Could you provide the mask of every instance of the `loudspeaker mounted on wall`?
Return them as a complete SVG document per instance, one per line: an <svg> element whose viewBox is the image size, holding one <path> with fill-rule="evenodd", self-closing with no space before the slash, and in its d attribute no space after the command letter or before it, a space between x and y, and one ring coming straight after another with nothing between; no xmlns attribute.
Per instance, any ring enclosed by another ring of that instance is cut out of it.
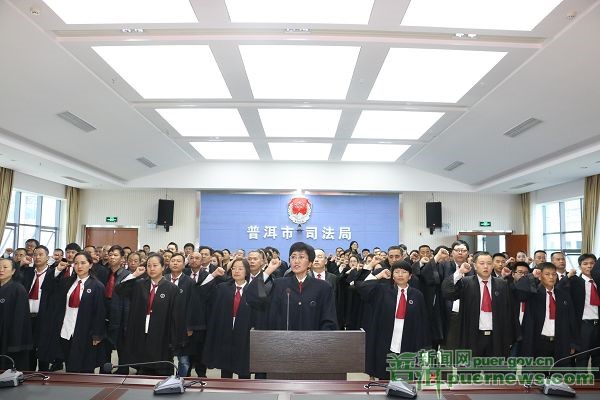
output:
<svg viewBox="0 0 600 400"><path fill-rule="evenodd" d="M430 230L430 234L432 234L436 228L441 228L442 224L442 202L426 202L426 225Z"/></svg>
<svg viewBox="0 0 600 400"><path fill-rule="evenodd" d="M165 230L169 233L169 227L173 225L174 200L163 199L159 199L157 221L157 225L164 226Z"/></svg>

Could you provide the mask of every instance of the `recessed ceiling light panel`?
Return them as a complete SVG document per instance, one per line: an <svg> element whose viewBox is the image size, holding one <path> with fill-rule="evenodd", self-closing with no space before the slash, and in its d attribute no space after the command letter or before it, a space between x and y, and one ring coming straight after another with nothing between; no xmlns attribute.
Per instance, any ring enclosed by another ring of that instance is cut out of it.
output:
<svg viewBox="0 0 600 400"><path fill-rule="evenodd" d="M267 137L307 137L332 138L335 136L341 113L341 110L309 109L259 109L262 124Z"/></svg>
<svg viewBox="0 0 600 400"><path fill-rule="evenodd" d="M376 110L364 110L361 114L351 138L386 139L409 140L418 140L444 113L438 112L391 111Z"/></svg>
<svg viewBox="0 0 600 400"><path fill-rule="evenodd" d="M254 97L259 99L345 99L347 94L359 52L360 47L344 46L273 45L243 45L239 47Z"/></svg>
<svg viewBox="0 0 600 400"><path fill-rule="evenodd" d="M144 98L166 99L171 98L232 98L209 46L203 45L140 45L138 46L96 46L92 47L118 74Z"/></svg>
<svg viewBox="0 0 600 400"><path fill-rule="evenodd" d="M238 109L187 109L157 109L156 111L175 129L183 136L214 137L247 137L248 133L239 113Z"/></svg>
<svg viewBox="0 0 600 400"><path fill-rule="evenodd" d="M109 24L132 23L194 23L198 22L189 0L61 0L42 0L67 24Z"/></svg>
<svg viewBox="0 0 600 400"><path fill-rule="evenodd" d="M368 24L374 0L252 0L225 0L226 5L232 22L237 23L304 23L327 24Z"/></svg>
<svg viewBox="0 0 600 400"><path fill-rule="evenodd" d="M394 162L411 146L407 145L379 144L348 144L342 157L341 161L348 161L359 162L363 161L376 162Z"/></svg>
<svg viewBox="0 0 600 400"><path fill-rule="evenodd" d="M409 48L391 48L386 58L371 92L368 100L391 101L436 102L453 103L458 101L498 63L508 53L504 52L436 49Z"/></svg>
<svg viewBox="0 0 600 400"><path fill-rule="evenodd" d="M411 26L482 29L501 30L511 30L532 31L562 0L457 0L448 1L432 0L411 0L403 19L401 25Z"/></svg>

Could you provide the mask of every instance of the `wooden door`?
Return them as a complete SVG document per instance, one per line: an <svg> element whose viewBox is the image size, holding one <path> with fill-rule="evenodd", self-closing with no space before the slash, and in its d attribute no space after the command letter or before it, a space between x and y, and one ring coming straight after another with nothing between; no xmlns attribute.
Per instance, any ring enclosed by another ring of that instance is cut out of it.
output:
<svg viewBox="0 0 600 400"><path fill-rule="evenodd" d="M138 228L122 228L116 227L112 228L106 227L85 227L85 246L94 246L115 245L117 244L123 247L129 246L135 252L138 248Z"/></svg>
<svg viewBox="0 0 600 400"><path fill-rule="evenodd" d="M528 248L528 235L524 234L520 235L511 234L506 236L506 251L511 257L516 257L518 251L523 251L529 255Z"/></svg>

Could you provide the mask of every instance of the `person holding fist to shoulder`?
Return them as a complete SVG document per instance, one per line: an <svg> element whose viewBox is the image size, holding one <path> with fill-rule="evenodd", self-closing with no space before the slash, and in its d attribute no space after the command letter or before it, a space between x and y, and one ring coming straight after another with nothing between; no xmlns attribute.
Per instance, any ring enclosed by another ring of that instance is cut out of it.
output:
<svg viewBox="0 0 600 400"><path fill-rule="evenodd" d="M159 253L153 253L148 256L146 267L141 266L121 281L115 288L117 294L129 299L130 303L127 326L124 343L125 356L127 363L141 363L153 361L173 361L173 352L176 346L181 344L184 338L185 332L178 332L183 324L177 323L182 316L177 314L175 305L179 294L179 287L163 278L164 266L164 259ZM139 367L138 374L143 375L170 375L174 372L171 365L166 363Z"/></svg>

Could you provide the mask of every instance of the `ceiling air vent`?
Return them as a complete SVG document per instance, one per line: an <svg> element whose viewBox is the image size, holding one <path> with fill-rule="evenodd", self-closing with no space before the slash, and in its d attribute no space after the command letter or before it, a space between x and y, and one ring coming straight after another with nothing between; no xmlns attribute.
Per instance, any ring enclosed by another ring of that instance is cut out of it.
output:
<svg viewBox="0 0 600 400"><path fill-rule="evenodd" d="M55 114L59 117L67 122L84 131L85 132L90 132L96 130L97 128L83 120L70 112L66 111L61 113Z"/></svg>
<svg viewBox="0 0 600 400"><path fill-rule="evenodd" d="M530 118L516 126L504 133L504 135L513 138L521 134L542 122L541 120L534 118Z"/></svg>
<svg viewBox="0 0 600 400"><path fill-rule="evenodd" d="M66 176L61 176L64 178L75 182L82 183L89 183L87 182L77 178Z"/></svg>
<svg viewBox="0 0 600 400"><path fill-rule="evenodd" d="M139 157L141 158L137 158L136 160L149 168L153 168L158 166L148 159L144 157Z"/></svg>
<svg viewBox="0 0 600 400"><path fill-rule="evenodd" d="M529 182L527 183L526 183L509 188L511 189L520 189L534 184L534 182Z"/></svg>
<svg viewBox="0 0 600 400"><path fill-rule="evenodd" d="M459 167L464 164L464 163L460 161L456 161L452 163L444 168L444 170L449 171L451 171Z"/></svg>

